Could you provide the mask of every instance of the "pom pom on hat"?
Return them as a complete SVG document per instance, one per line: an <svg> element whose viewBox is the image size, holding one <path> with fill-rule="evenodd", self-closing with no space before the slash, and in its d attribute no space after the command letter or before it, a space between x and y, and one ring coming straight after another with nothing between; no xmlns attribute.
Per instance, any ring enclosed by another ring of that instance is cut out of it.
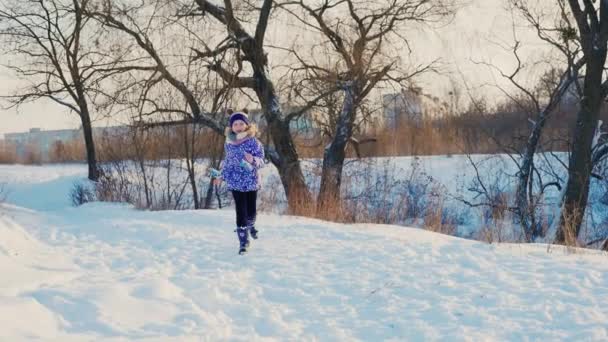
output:
<svg viewBox="0 0 608 342"><path fill-rule="evenodd" d="M235 121L240 120L244 122L248 125L250 125L249 117L248 117L247 113L241 112L235 112L231 114L229 120L230 126L232 126Z"/></svg>

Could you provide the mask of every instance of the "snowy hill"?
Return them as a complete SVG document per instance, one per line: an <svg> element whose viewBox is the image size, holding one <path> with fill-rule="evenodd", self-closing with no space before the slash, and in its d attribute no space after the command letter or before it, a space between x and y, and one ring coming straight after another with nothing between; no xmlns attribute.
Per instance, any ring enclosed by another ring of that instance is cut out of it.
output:
<svg viewBox="0 0 608 342"><path fill-rule="evenodd" d="M260 236L247 257L238 256L232 210L143 212L121 204L93 203L75 209L69 206L66 196L73 180L83 177L85 167L0 167L0 181L10 181L10 202L0 208L0 341L19 341L36 339L64 341L101 340L191 341L244 340L352 341L407 340L567 340L608 341L608 306L608 255L590 250L568 250L543 245L487 244L441 235L418 229L378 225L344 225L303 218L262 214L259 219Z"/></svg>

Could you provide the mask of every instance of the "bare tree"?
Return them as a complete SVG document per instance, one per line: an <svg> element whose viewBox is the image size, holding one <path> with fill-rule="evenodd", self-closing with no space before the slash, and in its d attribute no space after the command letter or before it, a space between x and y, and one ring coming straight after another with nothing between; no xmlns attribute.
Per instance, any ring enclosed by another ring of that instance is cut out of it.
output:
<svg viewBox="0 0 608 342"><path fill-rule="evenodd" d="M274 149L267 149L267 155L272 163L277 167L288 200L290 211L298 213L307 210L313 202L310 192L305 182L294 141L290 133L290 122L312 107L322 95L318 98L290 113L284 113L281 107L281 103L268 69L268 56L265 46L265 37L274 3L272 0L264 0L259 8L246 2L238 3L246 8L239 12L235 11L234 3L230 0L223 0L223 6L204 0L194 0L198 8L187 11L188 15L196 15L204 17L210 17L225 28L227 36L216 48L205 47L204 51L198 50L198 58L209 61L209 68L221 76L230 87L254 91L263 110L264 117ZM254 33L249 33L246 27L248 23L246 18L239 16L243 13L258 15ZM234 62L231 68L226 63L228 54L232 56L229 60ZM248 63L249 68L245 68L244 63Z"/></svg>
<svg viewBox="0 0 608 342"><path fill-rule="evenodd" d="M513 25L513 45L510 49L515 61L515 68L510 72L505 72L488 63L481 63L494 69L512 84L519 95L514 96L511 91L498 87L507 97L527 114L532 126L523 149L516 147L505 148L505 152L511 155L515 150L519 158L513 160L518 168L515 207L511 208L518 217L526 241L530 242L544 233L537 217L537 207L547 187L554 186L561 190L562 184L555 177L544 183L540 172L535 164L535 155L541 144L542 132L551 115L563 102L566 96L572 94L576 88L580 70L584 65L584 60L577 56L580 51L579 46L569 41L568 36L573 31L562 0L558 0L559 11L533 6L527 2L518 0L511 0L509 4L512 11L521 16L535 31L539 39L549 44L561 57L553 57L550 63L554 69L549 70L535 89L525 86L523 78L530 73L526 62L522 60L521 54L522 42L517 38L515 21ZM563 63L559 65L554 64L563 58ZM553 20L550 24L545 22L547 18ZM532 66L537 67L541 63L537 62Z"/></svg>
<svg viewBox="0 0 608 342"><path fill-rule="evenodd" d="M297 211L301 204L310 204L310 194L303 177L294 143L289 132L289 122L293 116L283 116L277 93L269 76L267 56L263 44L273 1L265 1L261 9L252 7L252 12L259 13L259 19L254 36L249 34L236 14L230 1L224 1L224 7L205 1L195 1L177 9L178 16L172 19L164 18L174 29L181 28L185 34L192 37L191 48L196 54L191 60L205 65L205 70L209 70L223 80L224 85L217 95L237 89L254 91L261 103L275 149L266 148L268 157L278 169L292 211ZM164 108L147 95L143 101L151 110L145 114L171 113L182 115L183 119L177 119L162 124L200 123L223 135L222 120L215 117L217 101L212 101L211 110L204 111L201 103L207 99L200 97L202 91L185 81L186 77L175 71L168 62L168 53L163 54L154 42L154 34L159 34L159 27L152 24L170 4L179 6L179 2L150 1L133 5L128 1L103 1L103 7L87 13L109 27L124 32L134 40L156 67L156 71L144 78L139 82L149 88L167 83L179 92L188 106L188 110L177 108ZM223 28L227 37L217 42L215 36L208 32L203 35L196 33L201 27L188 27L188 20L204 18L212 17L210 23ZM244 76L243 62L250 62L252 76ZM200 73L199 64L194 64L193 72ZM214 48L210 48L214 43L218 45Z"/></svg>
<svg viewBox="0 0 608 342"><path fill-rule="evenodd" d="M513 1L513 6L523 15L526 20L536 31L539 38L552 46L563 55L565 61L564 66L565 70L554 85L552 89L548 91L548 97L543 104L521 85L513 82L520 89L533 101L537 115L533 123L533 128L528 138L522 157L516 195L518 214L528 241L539 235L535 218L530 202L533 198L532 189L532 177L535 171L534 160L534 155L540 142L542 131L551 114L563 100L565 95L573 89L580 89L578 83L580 70L584 65L585 59L579 56L580 46L571 40L574 30L567 14L564 1L558 0L557 20L555 26L545 27L541 21L541 15L537 15L521 1ZM543 190L545 185L540 185Z"/></svg>
<svg viewBox="0 0 608 342"><path fill-rule="evenodd" d="M294 53L307 72L311 74L311 78L324 80L332 86L342 90L343 94L343 102L337 117L334 131L330 133L331 139L324 152L322 175L317 207L319 213L331 208L330 204L339 203L342 172L348 143L358 143L353 138L360 106L380 83L391 83L398 86L405 86L412 77L431 69L434 63L430 63L405 70L406 58L398 47L409 47L409 43L402 33L407 26L441 20L453 13L453 4L449 1L407 0L401 1L389 0L376 2L372 5L355 0L325 1L315 4L303 0L282 2L281 6L289 12L307 28L318 34L322 42L312 49L311 57L301 57L294 48ZM314 55L326 50L332 55L332 60L324 65L315 61Z"/></svg>
<svg viewBox="0 0 608 342"><path fill-rule="evenodd" d="M152 71L147 73L137 71L118 76L116 80L120 85L115 91L114 100L118 105L128 111L135 105L137 114L134 120L136 125L144 127L177 126L181 137L179 143L185 155L186 170L195 210L202 207L199 193L195 163L199 156L200 148L198 142L202 134L224 134L220 109L230 92L228 87L219 87L208 77L208 73L201 73L193 58L193 51L186 48L179 50L172 49L178 44L164 44L167 39L175 38L177 34L183 34L178 41L187 44L198 39L187 21L176 23L174 16L177 10L172 2L156 1L136 3L129 1L103 1L100 7L90 9L86 15L96 19L106 27L123 34L126 39L133 42L138 48L131 52L145 60L148 65L153 65ZM203 130L201 126L209 127L212 132Z"/></svg>
<svg viewBox="0 0 608 342"><path fill-rule="evenodd" d="M576 42L580 45L585 63L585 71L581 88L582 95L570 149L571 151L568 168L568 178L562 201L562 207L556 239L556 243L572 245L577 243L578 238L588 201L590 181L594 166L594 160L601 159L607 152L606 148L594 143L594 138L599 127L598 123L600 110L608 94L608 82L604 73L608 47L608 5L606 1L597 2L588 0L581 1L575 0L568 0L569 7L577 29L570 31L569 39Z"/></svg>
<svg viewBox="0 0 608 342"><path fill-rule="evenodd" d="M0 34L7 48L5 53L10 56L13 62L7 66L20 78L30 82L29 86L7 97L14 107L28 102L46 98L69 109L80 117L86 146L89 179L96 180L99 176L92 129L92 105L96 99L105 95L100 85L108 74L116 71L119 66L120 56L114 56L108 51L100 52L98 44L100 36L105 34L102 28L89 20L84 14L90 4L90 0L38 0L16 1L11 0L3 2L0 8Z"/></svg>

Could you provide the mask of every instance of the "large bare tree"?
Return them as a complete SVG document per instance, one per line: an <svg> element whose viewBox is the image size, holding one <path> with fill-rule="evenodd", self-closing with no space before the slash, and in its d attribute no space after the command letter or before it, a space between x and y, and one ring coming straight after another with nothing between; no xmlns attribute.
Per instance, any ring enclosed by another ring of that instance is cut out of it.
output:
<svg viewBox="0 0 608 342"><path fill-rule="evenodd" d="M285 9L307 29L316 34L315 41L321 41L313 46L309 55L301 57L296 48L292 51L313 80L324 80L329 83L328 90L335 86L343 92L343 102L335 120L334 131L329 134L330 140L325 149L324 154L320 189L317 204L317 213L324 214L339 203L342 173L348 143L358 143L353 138L361 105L377 86L382 83L388 83L400 88L408 86L408 82L415 76L432 68L433 62L414 66L407 52L410 45L403 32L414 25L442 20L454 13L455 6L452 1L402 0L385 0L373 2L352 0L323 1L315 3L300 0L282 2L281 7ZM318 56L327 56L331 58L323 63L318 62Z"/></svg>
<svg viewBox="0 0 608 342"><path fill-rule="evenodd" d="M8 66L20 77L30 82L31 86L11 96L12 104L16 105L46 97L80 115L86 145L90 179L94 180L98 178L97 160L92 136L90 106L88 98L87 83L93 71L89 68L91 61L90 55L87 55L86 45L81 42L87 22L82 13L82 7L87 5L87 1L41 1L12 1L3 3L0 13L0 34L9 48L8 52L12 58L25 59L26 63L12 63Z"/></svg>
<svg viewBox="0 0 608 342"><path fill-rule="evenodd" d="M550 61L543 61L551 66L535 87L529 87L524 83L529 79L532 68L538 68L542 61L528 62L521 56L521 49L525 46L517 36L517 24L513 22L513 45L509 48L514 58L515 66L511 71L506 72L489 63L476 63L489 66L510 82L514 87L517 95L513 95L513 91L497 86L508 98L527 114L532 126L525 140L523 149L511 146L504 151L510 155L516 150L519 158L512 158L518 167L515 205L512 209L518 217L526 241L530 242L544 234L541 224L541 219L537 217L539 205L545 191L550 186L556 186L559 190L563 185L554 177L545 183L534 158L541 145L543 131L553 113L557 110L567 97L576 94L579 73L584 64L584 59L579 56L580 48L568 38L572 33L572 26L563 1L559 1L557 10L542 3L517 0L510 0L509 4L513 13L519 16L533 29L540 40L548 44L553 53Z"/></svg>
<svg viewBox="0 0 608 342"><path fill-rule="evenodd" d="M608 95L608 80L605 75L605 66L608 49L608 2L604 1L578 0L568 0L570 11L576 25L576 29L572 31L568 38L577 41L581 48L585 64L584 75L580 87L582 96L571 143L568 170L568 178L562 201L562 207L556 239L557 243L573 245L577 243L588 201L590 181L594 166L594 162L603 157L607 152L606 148L600 147L594 139L598 128L600 110ZM563 4L564 0L558 0L558 4Z"/></svg>
<svg viewBox="0 0 608 342"><path fill-rule="evenodd" d="M272 150L268 149L267 154L271 162L277 167L288 201L290 211L297 213L308 209L313 202L310 192L305 182L295 144L290 131L290 124L293 119L299 116L311 107L312 103L302 107L293 112L284 113L278 93L270 75L268 55L265 45L266 34L274 5L274 0L264 0L260 7L244 2L238 5L245 5L245 10L239 12L257 15L254 32L250 33L247 28L250 24L245 17L239 17L232 0L224 0L221 5L210 1L202 0L194 0L198 8L190 10L189 14L210 17L225 28L226 38L215 49L207 48L203 51L199 50L198 58L210 61L209 68L219 75L232 87L251 90L255 93L263 111L264 118L268 126L269 133L273 146ZM226 59L219 59L218 56L225 56L230 53L231 68L226 65Z"/></svg>
<svg viewBox="0 0 608 342"><path fill-rule="evenodd" d="M247 97L250 91L256 95L263 110L273 147L267 146L268 157L278 170L282 181L291 211L296 212L311 203L311 196L304 179L295 145L289 130L290 121L307 109L300 107L296 113L283 113L278 95L270 76L267 53L264 46L265 35L273 5L273 1L265 1L260 8L247 3L239 3L239 6L245 6L249 11L235 11L231 1L224 1L222 5L206 1L182 2L166 2L153 0L137 3L126 1L101 1L101 6L87 13L107 26L123 32L132 38L156 67L155 72L145 77L145 83L153 86L167 83L181 94L187 104L188 109L159 107L149 96L145 102L154 109L147 114L171 112L184 115L182 119L172 123L199 123L207 126L219 133L223 131L222 120L216 118L213 112L204 110L201 104L200 90L185 82L186 76L175 71L168 61L170 53L179 54L180 52L163 53L155 41L154 35L165 35L173 29L182 29L185 34L193 37L187 49L195 52L193 59L224 81L223 89L238 90ZM162 31L152 23L160 14L161 9L166 8L169 4L175 5L176 14L171 22L173 26ZM250 34L245 27L248 23L238 15L249 17L253 14L258 16L254 34ZM186 24L194 18L201 22L201 26L196 27ZM202 72L195 63L191 72ZM218 26L223 31L222 38L218 40ZM247 62L250 67L243 67Z"/></svg>
<svg viewBox="0 0 608 342"><path fill-rule="evenodd" d="M198 143L203 134L214 134L223 135L223 117L220 110L230 92L229 88L218 86L214 79L209 79L207 70L196 64L193 59L194 53L187 45L199 39L187 18L175 18L179 7L173 2L151 0L140 2L126 1L101 1L98 5L89 9L86 14L117 34L122 39L133 43L134 47L130 52L132 58L140 58L148 67L148 72L134 70L118 75L114 79L116 85L113 98L116 109L137 114L132 119L136 125L145 128L164 126L178 126L183 139L180 144L184 149L187 172L195 209L202 208L195 164L200 150ZM203 130L201 126L209 128L211 132Z"/></svg>
<svg viewBox="0 0 608 342"><path fill-rule="evenodd" d="M89 20L84 13L90 4L90 0L33 0L19 1L7 0L0 5L0 35L6 48L5 52L10 61L6 66L13 71L16 76L30 84L7 97L13 107L41 99L49 99L77 114L80 118L86 147L89 179L97 180L99 176L92 127L92 117L95 100L106 96L102 87L103 81L109 75L124 68L141 68L137 66L127 67L120 55L114 53L109 49L102 51L98 40L106 33L102 28Z"/></svg>

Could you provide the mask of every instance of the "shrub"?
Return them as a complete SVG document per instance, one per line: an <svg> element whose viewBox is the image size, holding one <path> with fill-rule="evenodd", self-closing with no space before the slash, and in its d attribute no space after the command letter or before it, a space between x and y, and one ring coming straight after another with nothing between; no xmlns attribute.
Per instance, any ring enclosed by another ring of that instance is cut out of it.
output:
<svg viewBox="0 0 608 342"><path fill-rule="evenodd" d="M79 206L89 202L92 202L96 200L95 190L87 180L83 182L78 182L74 183L71 190L69 194L71 202L73 206Z"/></svg>

